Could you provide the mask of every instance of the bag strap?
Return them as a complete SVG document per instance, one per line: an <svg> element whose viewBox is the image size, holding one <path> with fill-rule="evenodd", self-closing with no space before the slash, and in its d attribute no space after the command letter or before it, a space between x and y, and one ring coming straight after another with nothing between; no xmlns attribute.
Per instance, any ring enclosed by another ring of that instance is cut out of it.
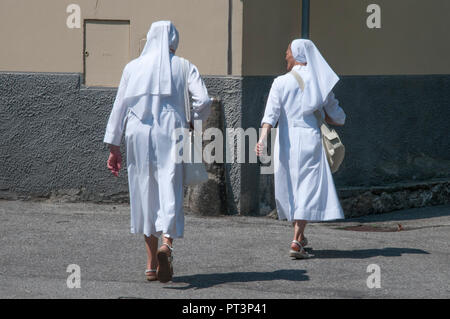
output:
<svg viewBox="0 0 450 319"><path fill-rule="evenodd" d="M185 105L184 105L186 121L189 123L191 122L191 114L189 96L189 87L188 89L189 83L188 84L189 74L189 63L186 59L182 58L182 66L184 81L184 99Z"/></svg>
<svg viewBox="0 0 450 319"><path fill-rule="evenodd" d="M293 70L292 69L290 73L294 76L298 83L302 91L304 91L304 82L302 78L298 73Z"/></svg>
<svg viewBox="0 0 450 319"><path fill-rule="evenodd" d="M304 91L305 84L302 78L296 71L292 70L291 70L290 74L291 74L294 76L298 83L302 91ZM320 127L323 122L322 116L319 110L315 110L314 114L318 122L319 126Z"/></svg>

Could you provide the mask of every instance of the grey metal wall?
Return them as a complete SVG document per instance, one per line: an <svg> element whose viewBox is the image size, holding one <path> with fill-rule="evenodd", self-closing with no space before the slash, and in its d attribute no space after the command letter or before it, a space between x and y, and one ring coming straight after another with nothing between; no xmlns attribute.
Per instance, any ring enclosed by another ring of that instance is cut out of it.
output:
<svg viewBox="0 0 450 319"><path fill-rule="evenodd" d="M73 195L83 200L126 200L128 188L126 170L122 171L119 178L114 178L105 167L109 149L102 143L105 126L116 94L116 89L87 89L80 84L80 74L10 73L0 73L0 194L17 194L46 197L62 194ZM450 75L429 75L425 76L344 76L334 90L348 116L346 126L338 129L346 146L347 154L343 167L335 176L336 187L386 185L397 182L422 181L450 177L450 146L447 127L450 116ZM205 77L211 95L222 98L224 127L258 127L264 111L264 105L273 77ZM227 204L229 212L254 213L258 211L262 195L266 205L272 206L270 177L265 176L260 180L258 164L226 164Z"/></svg>

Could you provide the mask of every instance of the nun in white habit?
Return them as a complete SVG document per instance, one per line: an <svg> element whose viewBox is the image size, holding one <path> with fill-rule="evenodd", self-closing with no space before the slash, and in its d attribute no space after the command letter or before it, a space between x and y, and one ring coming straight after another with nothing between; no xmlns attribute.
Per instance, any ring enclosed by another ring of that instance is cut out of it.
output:
<svg viewBox="0 0 450 319"><path fill-rule="evenodd" d="M121 154L119 148L124 128L125 134L131 217L131 233L145 234L147 257L146 276L148 280L159 280L166 283L173 277L172 262L173 239L184 237L183 188L183 174L182 163L176 163L173 153L179 148L173 134L176 129L187 128L184 106L184 92L185 80L182 67L183 59L175 55L178 44L178 31L170 21L160 21L152 24L147 36L147 42L140 56L125 66L114 104L107 124L104 142L110 144L110 156L108 160L108 167L116 177L121 167ZM195 65L189 63L188 78L188 87L193 99L191 118L197 120L205 120L209 115L212 101ZM158 250L158 238L163 234L163 243Z"/></svg>
<svg viewBox="0 0 450 319"><path fill-rule="evenodd" d="M277 210L279 218L294 222L294 237L291 245L290 256L301 259L309 257L303 247L308 244L303 232L307 221L322 221L340 219L345 218L337 195L331 171L322 145L319 124L314 114L316 110L320 111L326 122L333 125L344 125L346 115L333 94L332 90L339 79L322 56L312 41L304 39L297 39L290 44L286 52L287 71L297 72L304 81L304 92L300 87L294 75L289 72L276 78L273 83L269 95L264 116L261 123L263 127L259 141L255 148L257 155L261 155L264 148L264 141L269 130L278 123L278 127L274 150L275 182L275 194Z"/></svg>

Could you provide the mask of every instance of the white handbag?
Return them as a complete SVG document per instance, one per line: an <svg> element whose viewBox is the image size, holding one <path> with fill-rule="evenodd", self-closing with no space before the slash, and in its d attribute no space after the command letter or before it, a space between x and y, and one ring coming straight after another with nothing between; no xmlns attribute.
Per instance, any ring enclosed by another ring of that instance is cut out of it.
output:
<svg viewBox="0 0 450 319"><path fill-rule="evenodd" d="M188 162L183 161L183 165L184 185L194 185L199 184L208 180L208 174L205 165L202 161L197 163L193 160L196 158L199 159L203 159L202 145L201 138L200 143L196 143L196 139L194 137L195 134L201 134L201 132L195 132L195 130L189 130L188 143L184 143L184 146L189 145L187 149L185 147L182 152L188 152ZM189 67L189 63L186 59L181 59L183 67L183 75L185 80L184 91L185 110L186 120L189 125L191 121L191 108L190 104L188 86Z"/></svg>
<svg viewBox="0 0 450 319"><path fill-rule="evenodd" d="M322 141L330 168L331 172L334 173L338 170L343 161L345 154L345 148L341 141L340 137L335 130L330 128L323 120L320 111L315 111L314 113L321 129L322 137Z"/></svg>
<svg viewBox="0 0 450 319"><path fill-rule="evenodd" d="M338 170L343 161L345 154L345 148L339 136L335 130L331 128L323 121L322 116L318 109L314 114L318 122L321 132L322 138L322 142L330 168L331 172L334 173ZM300 75L296 72L292 70L290 73L295 77L302 91L304 90L304 84L303 80Z"/></svg>

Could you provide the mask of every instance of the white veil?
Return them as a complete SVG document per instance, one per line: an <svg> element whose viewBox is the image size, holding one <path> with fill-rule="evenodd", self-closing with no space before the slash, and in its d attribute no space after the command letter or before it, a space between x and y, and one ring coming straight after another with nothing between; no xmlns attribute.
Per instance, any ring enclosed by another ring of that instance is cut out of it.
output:
<svg viewBox="0 0 450 319"><path fill-rule="evenodd" d="M171 73L170 50L177 50L179 37L178 32L173 24L169 21L159 21L152 24L147 36L147 42L139 58L137 58L134 69L130 76L125 94L125 98L133 97L146 94L157 95L171 95L172 91L172 78Z"/></svg>
<svg viewBox="0 0 450 319"><path fill-rule="evenodd" d="M307 39L297 39L291 42L291 48L292 54L295 60L302 63L306 63L308 65L302 67L306 73L305 79L305 89L302 100L302 105L306 112L313 112L322 106L328 95L339 80L339 78L328 64L312 41Z"/></svg>

